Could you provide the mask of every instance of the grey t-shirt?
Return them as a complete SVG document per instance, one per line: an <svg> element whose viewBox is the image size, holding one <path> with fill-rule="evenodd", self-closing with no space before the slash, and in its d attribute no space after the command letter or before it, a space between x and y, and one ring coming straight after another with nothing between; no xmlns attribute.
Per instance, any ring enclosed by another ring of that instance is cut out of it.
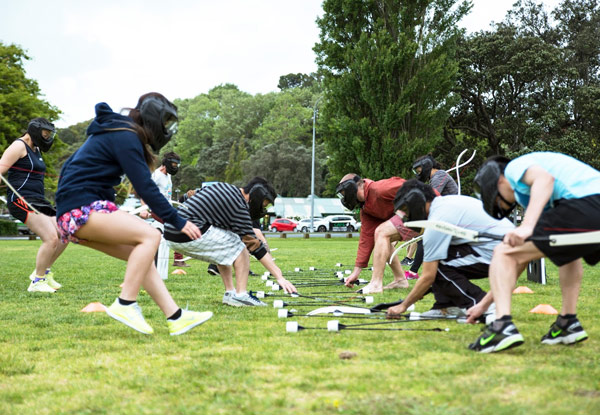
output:
<svg viewBox="0 0 600 415"><path fill-rule="evenodd" d="M450 195L442 197L436 197L432 202L429 213L428 220L441 221L468 229L499 235L503 235L515 227L508 219L497 220L488 215L484 210L481 201L471 197L459 195ZM424 261L428 262L440 260L444 264L452 266L465 266L477 263L490 264L494 248L501 241L493 240L486 240L479 242L473 242L436 231L432 229L426 229L423 236L424 254ZM449 245L455 245L466 244L470 244L481 257L465 257L447 260Z"/></svg>
<svg viewBox="0 0 600 415"><path fill-rule="evenodd" d="M450 195L458 195L458 188L456 183L452 177L446 172L442 170L437 170L434 174L430 179L430 185L436 190L443 196Z"/></svg>

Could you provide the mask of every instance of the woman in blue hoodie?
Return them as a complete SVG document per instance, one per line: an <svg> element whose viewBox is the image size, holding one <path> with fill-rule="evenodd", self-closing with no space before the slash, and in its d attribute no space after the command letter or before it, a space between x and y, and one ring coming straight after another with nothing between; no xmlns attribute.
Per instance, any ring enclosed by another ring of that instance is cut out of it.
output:
<svg viewBox="0 0 600 415"><path fill-rule="evenodd" d="M194 224L181 218L159 190L151 178L151 169L154 162L152 151L157 152L169 141L176 130L177 120L176 107L159 93L149 93L140 97L136 107L130 110L128 116L117 114L105 103L96 104L96 117L87 130L88 140L63 165L56 195L58 226L61 232L63 241L72 241L127 261L127 265L121 294L107 310L108 315L134 329L145 334L150 334L154 331L145 321L136 300L140 287L144 288L165 314L171 336L181 334L211 318L212 312L196 312L180 309L173 300L158 273L153 261L161 238L160 233L142 220L118 209L114 203L115 197L114 187L120 183L123 173L127 176L138 194L158 216L193 239L201 237L200 231Z"/></svg>

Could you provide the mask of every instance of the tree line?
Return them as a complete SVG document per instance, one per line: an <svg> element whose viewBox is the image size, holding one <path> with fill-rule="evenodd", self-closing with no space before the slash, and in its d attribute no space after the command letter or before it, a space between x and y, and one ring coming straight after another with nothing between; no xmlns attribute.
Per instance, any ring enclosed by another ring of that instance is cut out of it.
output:
<svg viewBox="0 0 600 415"><path fill-rule="evenodd" d="M467 34L457 24L473 7L468 0L425 0L409 2L379 0L324 0L322 17L316 20L321 36L314 48L318 70L311 74L293 73L280 76L277 92L252 95L226 83L189 99L175 99L180 119L178 134L163 151L176 151L182 158L182 170L174 178L174 188L181 192L198 187L205 181L226 181L238 185L258 174L271 181L282 196L306 197L310 192L313 128L313 117L316 113L315 193L320 196L331 196L339 177L350 171L375 180L393 176L412 177L411 164L420 155L431 153L448 169L465 147L477 151L477 159L461 173L468 178L474 175L475 167L491 154L503 154L512 157L532 151L561 151L600 169L600 11L597 0L564 0L550 12L531 0L518 1L502 21L481 32ZM29 58L20 46L0 44L0 151L22 134L31 118L42 116L56 121L61 111L43 99L37 82L26 77L22 63ZM60 165L85 141L85 131L91 119L60 130L53 150L45 155L49 173L46 184L50 194L55 190ZM470 191L468 179L464 181L466 193Z"/></svg>

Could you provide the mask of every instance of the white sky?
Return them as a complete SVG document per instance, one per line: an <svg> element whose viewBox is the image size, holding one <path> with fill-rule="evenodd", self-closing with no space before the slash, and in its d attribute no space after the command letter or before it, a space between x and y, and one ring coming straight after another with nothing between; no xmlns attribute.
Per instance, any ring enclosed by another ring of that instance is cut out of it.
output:
<svg viewBox="0 0 600 415"><path fill-rule="evenodd" d="M308 73L316 71L315 56L312 48L318 40L319 31L314 20L322 14L321 0L105 0L92 2L87 0L0 0L0 41L6 44L18 44L32 59L24 64L28 78L37 80L46 100L63 111L62 119L56 122L57 127L64 127L92 118L96 102L106 101L115 110L136 105L138 96L151 91L161 92L170 99L194 97L220 84L231 83L252 94L277 91L279 76L290 73ZM461 22L470 31L488 29L490 22L501 22L514 0L474 0L473 12ZM547 10L554 8L560 0L544 0Z"/></svg>

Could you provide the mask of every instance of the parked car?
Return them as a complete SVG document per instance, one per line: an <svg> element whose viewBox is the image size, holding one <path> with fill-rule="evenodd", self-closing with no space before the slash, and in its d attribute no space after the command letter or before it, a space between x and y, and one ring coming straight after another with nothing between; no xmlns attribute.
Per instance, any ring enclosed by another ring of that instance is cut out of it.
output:
<svg viewBox="0 0 600 415"><path fill-rule="evenodd" d="M328 225L327 221L323 218L318 218L314 217L313 221L314 230L317 231L323 232L327 230ZM310 232L311 220L310 218L306 218L299 221L296 228L296 231L301 232Z"/></svg>
<svg viewBox="0 0 600 415"><path fill-rule="evenodd" d="M281 218L277 219L276 219L271 223L270 228L270 230L276 232L290 231L294 231L297 225L297 222L291 219Z"/></svg>
<svg viewBox="0 0 600 415"><path fill-rule="evenodd" d="M326 224L327 222L326 229L329 231L336 231L353 232L358 229L357 223L352 216L346 215L333 215L325 218Z"/></svg>

